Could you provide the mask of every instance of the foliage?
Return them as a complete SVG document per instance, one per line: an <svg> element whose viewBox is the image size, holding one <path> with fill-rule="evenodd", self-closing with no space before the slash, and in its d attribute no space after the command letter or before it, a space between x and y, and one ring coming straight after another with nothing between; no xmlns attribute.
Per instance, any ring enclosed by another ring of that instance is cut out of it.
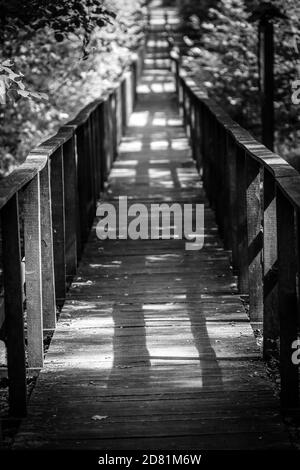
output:
<svg viewBox="0 0 300 470"><path fill-rule="evenodd" d="M86 104L107 91L118 78L130 59L132 51L137 47L143 35L144 18L141 0L107 0L101 3L103 12L115 11L118 15L111 15L105 26L101 23L88 27L89 33L87 42L82 24L76 29L64 31L60 22L63 39L57 37L58 30L48 24L44 25L26 35L14 33L10 53L8 47L3 47L0 53L3 57L2 66L11 69L6 71L12 82L6 95L6 102L0 106L0 173L4 174L25 158L31 148L47 137L54 134L59 126L71 118ZM98 2L87 1L86 4L101 4ZM40 2L49 5L59 2ZM70 11L70 18L74 17L74 11ZM79 4L73 0L65 3ZM84 5L85 1L79 3Z"/></svg>
<svg viewBox="0 0 300 470"><path fill-rule="evenodd" d="M55 41L61 42L71 34L76 34L81 38L83 51L85 51L92 32L96 26L102 27L116 14L104 7L103 0L85 0L84 2L77 0L66 0L62 2L57 2L54 0L32 0L25 2L22 0L0 0L0 39L2 47L1 52L4 57L12 57L17 54L22 43L35 36L40 30L50 30L54 32ZM0 95L1 103L5 102L5 94L7 90L13 89L18 94L23 97L44 98L44 96L25 90L25 86L22 81L22 74L13 72L13 63L9 60L5 60L0 67L1 76Z"/></svg>
<svg viewBox="0 0 300 470"><path fill-rule="evenodd" d="M188 24L193 24L193 19L194 21L196 16L201 22L207 20L209 12L209 8L216 8L219 2L218 0L203 0L200 2L197 0L182 0L179 5L179 11L184 22Z"/></svg>
<svg viewBox="0 0 300 470"><path fill-rule="evenodd" d="M256 7L261 6L261 2L257 0L218 0L207 11L203 17L203 12L196 12L199 24L199 43L190 50L190 61L196 68L207 88L210 95L215 99L242 125L250 130L256 137L260 139L260 110L257 51L258 43L257 22L249 22L250 14ZM287 19L276 19L275 24L275 100L276 126L276 150L283 156L291 161L298 152L300 122L298 109L291 101L291 84L297 77L299 57L300 6L296 0L274 0L273 5L286 15ZM185 0L181 10L183 21L190 22L196 10L191 9L194 3L200 4L194 0ZM189 4L190 11L184 4Z"/></svg>
<svg viewBox="0 0 300 470"><path fill-rule="evenodd" d="M2 44L6 41L11 41L21 37L25 40L35 35L37 31L47 28L52 29L55 34L55 39L60 42L70 33L83 34L84 42L88 43L90 35L96 26L102 27L106 25L115 14L104 4L103 0L64 0L60 2L56 0L0 0L0 39Z"/></svg>

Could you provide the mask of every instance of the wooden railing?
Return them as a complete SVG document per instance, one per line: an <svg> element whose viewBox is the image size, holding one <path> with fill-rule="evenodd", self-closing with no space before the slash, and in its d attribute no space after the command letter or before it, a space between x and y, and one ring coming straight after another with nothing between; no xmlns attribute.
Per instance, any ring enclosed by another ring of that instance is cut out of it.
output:
<svg viewBox="0 0 300 470"><path fill-rule="evenodd" d="M3 247L2 251L5 319L4 327L7 350L7 364L9 384L9 400L11 415L22 416L26 414L26 369L40 369L43 365L44 354L43 345L43 331L55 329L58 309L64 304L67 287L76 272L79 260L96 212L96 203L115 157L119 143L135 101L137 81L143 65L144 45L142 45L131 64L121 77L119 85L110 92L106 99L96 101L84 108L73 121L62 127L55 136L32 151L23 164L0 182L0 209ZM24 281L21 270L21 263L25 256L25 304L24 299ZM26 313L26 324L24 329L24 308Z"/></svg>
<svg viewBox="0 0 300 470"><path fill-rule="evenodd" d="M286 409L299 407L299 365L292 362L293 344L299 336L299 267L300 261L299 246L300 174L283 159L266 148L235 122L207 96L190 70L182 65L181 61L173 55L173 63L180 105L182 109L185 125L192 144L194 158L203 178L204 186L211 205L215 211L218 224L225 246L232 252L232 266L238 277L238 287L241 294L249 295L250 320L254 323L263 321L264 355L266 359L277 356L280 364L281 384L281 406Z"/></svg>

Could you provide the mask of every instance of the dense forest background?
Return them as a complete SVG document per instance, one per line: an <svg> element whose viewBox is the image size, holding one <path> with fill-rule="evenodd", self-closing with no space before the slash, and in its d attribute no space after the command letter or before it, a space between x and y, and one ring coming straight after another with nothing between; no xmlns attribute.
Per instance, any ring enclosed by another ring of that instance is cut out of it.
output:
<svg viewBox="0 0 300 470"><path fill-rule="evenodd" d="M59 125L69 120L88 102L106 92L118 78L142 38L145 24L145 2L140 0L67 0L58 3L54 0L0 0L0 178L25 158L30 149L46 137L55 133ZM175 5L179 8L189 59L210 95L226 109L234 119L260 139L260 106L258 88L257 36L257 23L249 21L252 10L263 3L256 0L164 0L165 4ZM298 0L273 0L272 2L287 18L283 20L277 20L275 26L275 45L276 49L275 76L276 151L296 165L299 158L300 105L291 104L292 82L300 77L300 5Z"/></svg>
<svg viewBox="0 0 300 470"><path fill-rule="evenodd" d="M190 46L189 50L190 60L194 67L198 67L199 74L210 95L224 107L235 120L248 129L259 139L261 138L259 85L257 52L258 48L258 23L250 20L253 11L265 3L257 0L179 0L177 4L181 12L183 23L199 40L193 45L186 39ZM292 104L292 83L300 77L300 2L296 0L272 0L271 4L276 7L287 18L276 20L274 29L275 51L275 114L276 120L275 151L299 168L300 152L300 105Z"/></svg>
<svg viewBox="0 0 300 470"><path fill-rule="evenodd" d="M67 0L60 2L53 0L0 0L0 177L13 169L15 165L24 160L30 149L47 137L54 134L60 125L73 117L85 104L103 95L114 85L143 36L145 17L144 2L140 0Z"/></svg>

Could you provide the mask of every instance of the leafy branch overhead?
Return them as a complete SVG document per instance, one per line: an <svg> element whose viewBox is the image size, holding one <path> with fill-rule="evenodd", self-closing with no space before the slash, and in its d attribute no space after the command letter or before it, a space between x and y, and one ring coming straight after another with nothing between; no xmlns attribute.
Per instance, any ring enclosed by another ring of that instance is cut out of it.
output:
<svg viewBox="0 0 300 470"><path fill-rule="evenodd" d="M0 32L2 42L0 46L0 95L2 99L0 106L0 178L25 159L31 149L56 132L59 127L71 119L88 103L105 95L118 82L120 75L131 59L132 54L144 39L144 32L146 24L146 12L144 0L99 0L88 1L40 0L17 0L0 0L2 26ZM25 11L24 4L30 9Z"/></svg>
<svg viewBox="0 0 300 470"><path fill-rule="evenodd" d="M84 42L88 42L90 34L96 26L102 27L116 17L115 13L107 8L104 4L103 0L66 0L58 2L55 0L32 0L28 1L20 0L0 0L0 39L2 42L8 39L11 40L13 36L18 36L21 34L26 37L32 36L39 30L48 27L55 31L55 37L57 41L62 41L68 34L81 32L83 34Z"/></svg>
<svg viewBox="0 0 300 470"><path fill-rule="evenodd" d="M47 95L26 90L22 80L22 73L15 71L13 63L11 59L18 50L22 41L30 40L42 30L53 32L56 42L62 42L73 34L80 38L82 46L83 56L87 56L87 48L92 33L96 27L102 27L110 23L116 16L115 12L105 6L103 0L67 0L59 2L55 0L0 0L0 40L2 45L0 63L0 103L4 104L7 90L10 90L20 96L36 98L46 98Z"/></svg>

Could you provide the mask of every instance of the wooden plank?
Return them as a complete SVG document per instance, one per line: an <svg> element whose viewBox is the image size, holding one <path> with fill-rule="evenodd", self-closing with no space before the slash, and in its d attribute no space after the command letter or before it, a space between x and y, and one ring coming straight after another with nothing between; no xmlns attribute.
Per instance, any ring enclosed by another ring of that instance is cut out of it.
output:
<svg viewBox="0 0 300 470"><path fill-rule="evenodd" d="M5 311L5 320L9 385L9 397L10 413L14 416L24 416L26 412L27 393L26 386L25 349L23 307L23 290L21 270L20 235L18 201L18 195L13 195L1 211L2 240L3 246L3 272Z"/></svg>

